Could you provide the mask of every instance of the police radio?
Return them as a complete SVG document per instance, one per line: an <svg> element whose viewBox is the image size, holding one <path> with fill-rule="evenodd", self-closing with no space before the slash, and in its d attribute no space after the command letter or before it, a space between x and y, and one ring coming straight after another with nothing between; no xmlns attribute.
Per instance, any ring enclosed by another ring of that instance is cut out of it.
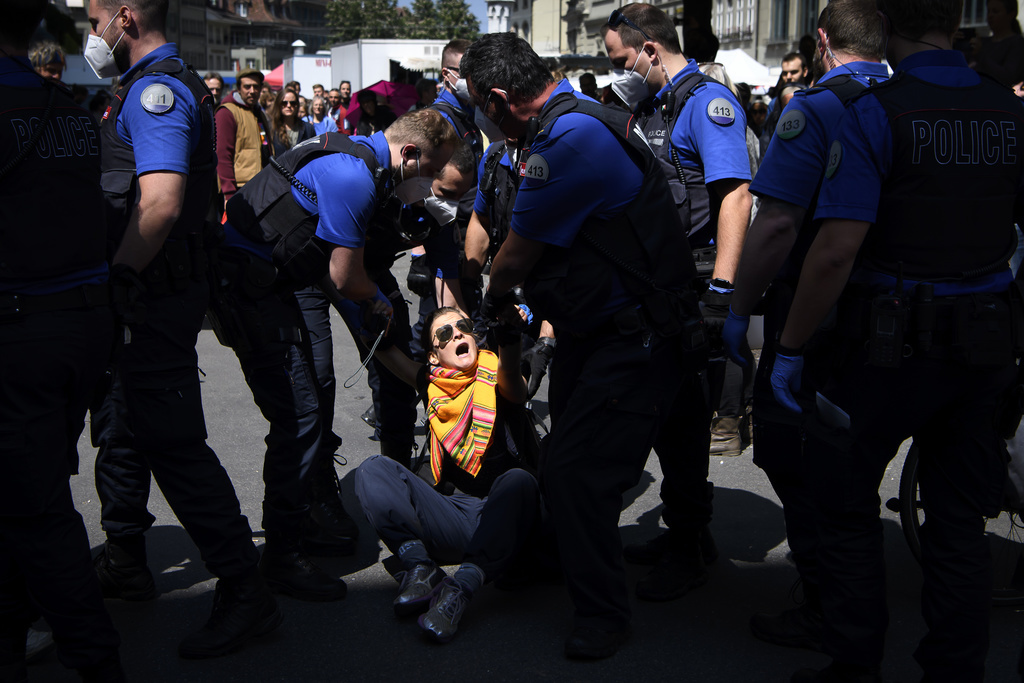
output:
<svg viewBox="0 0 1024 683"><path fill-rule="evenodd" d="M891 368L899 367L903 358L904 338L908 317L908 306L903 294L902 261L898 267L897 285L894 294L883 294L874 298L871 303L870 319L868 339L869 364L876 367Z"/></svg>

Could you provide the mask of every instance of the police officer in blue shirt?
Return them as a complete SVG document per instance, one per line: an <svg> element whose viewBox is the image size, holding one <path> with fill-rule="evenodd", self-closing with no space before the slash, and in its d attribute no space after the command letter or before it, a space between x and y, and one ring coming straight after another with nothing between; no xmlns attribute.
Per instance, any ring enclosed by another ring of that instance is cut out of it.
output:
<svg viewBox="0 0 1024 683"><path fill-rule="evenodd" d="M77 106L64 86L36 74L28 57L29 40L45 14L46 0L15 0L5 3L0 35L0 253L0 457L5 467L0 482L0 545L4 548L0 574L0 678L25 681L26 632L41 612L53 629L61 664L79 671L85 680L124 681L118 656L119 637L106 610L92 564L86 530L72 500L68 477L78 472L77 440L83 428L86 409L109 357L113 342L100 175L100 132L88 112ZM65 207L74 207L75 220L69 220ZM55 203L52 189L59 188L60 201Z"/></svg>
<svg viewBox="0 0 1024 683"><path fill-rule="evenodd" d="M228 206L225 246L246 252L277 267L273 288L290 288L322 282L327 293L367 303L377 298L398 318L388 334L388 343L396 343L408 354L408 312L390 268L396 254L414 243L423 242L442 255L444 242L450 245L448 262L438 260L446 270L456 268L452 230L438 232L427 208L410 206L432 198L433 178L443 169L458 142L454 130L437 111L425 109L402 116L390 127L367 138L328 133L298 146L259 173ZM386 405L398 412L382 429L382 453L408 465L411 452L415 393L408 386L391 393L389 382L402 383L381 367L380 377L384 394L395 398ZM408 427L408 441L397 438ZM357 342L361 336L358 330L351 330ZM404 411L411 411L413 416L404 420ZM369 350L359 345L364 359Z"/></svg>
<svg viewBox="0 0 1024 683"><path fill-rule="evenodd" d="M692 249L717 252L709 288L704 297L704 317L710 327L719 331L726 315L733 280L751 210L745 116L734 95L723 85L702 75L695 62L683 56L672 20L662 11L648 4L631 4L613 12L603 34L611 65L618 71L613 87L634 111L666 177ZM655 564L649 575L636 584L637 597L652 600L671 600L708 581L704 554L710 560L717 555L706 529L712 514L712 485L707 481L711 415L702 374L695 372L687 377L673 409L672 429L665 430L655 447L664 473L661 497L665 503L663 517L669 531L650 541L625 548L628 560ZM745 406L733 406L734 419L745 413ZM715 369L725 371L725 360Z"/></svg>
<svg viewBox="0 0 1024 683"><path fill-rule="evenodd" d="M219 578L213 616L204 628L182 641L178 654L189 659L224 655L251 638L276 628L283 618L257 568L258 556L246 518L242 515L230 479L206 441L195 345L208 302L200 236L215 176L212 99L202 80L179 59L176 48L163 37L168 4L136 1L113 3L97 0L90 5L91 32L84 56L99 76L121 75L121 86L101 125L103 178L115 295L122 291L127 299L138 296L146 310L130 317L110 389L93 413L93 438L98 448L95 479L103 508L103 525L108 541L95 563L106 596L134 600L154 599L157 593L146 560L144 533L155 519L146 509L151 473L175 513L196 544L209 570Z"/></svg>
<svg viewBox="0 0 1024 683"><path fill-rule="evenodd" d="M755 636L776 644L820 649L821 615L816 567L817 517L799 422L776 404L769 383L777 338L789 307L804 258L816 232L812 219L832 137L845 103L870 84L886 80L888 71L881 61L883 46L874 0L832 0L819 19L817 65L824 73L814 89L797 92L779 120L775 136L750 188L762 201L746 240L729 317L722 332L727 351L735 361L745 365L744 350L750 312L769 283L765 304L764 342L754 383L754 462L764 470L784 507L788 540L802 584L804 600L799 607L776 616L756 615L750 623ZM812 398L818 381L831 370L830 353L836 346L821 339L816 354L808 354L802 396Z"/></svg>
<svg viewBox="0 0 1024 683"><path fill-rule="evenodd" d="M880 1L887 59L896 71L890 81L866 90L844 113L830 148L816 216L824 221L806 259L776 354L771 380L778 402L794 411L811 410L793 397L801 384L802 349L838 299L838 329L853 342L821 394L807 427L807 445L820 512L818 561L824 622L823 649L834 661L823 672L801 671L793 680L834 681L879 681L887 621L878 487L887 465L905 439L912 435L921 452L919 477L926 527L921 539L925 570L921 609L929 630L914 653L926 680L982 681L988 644L991 561L983 520L1000 509L1007 473L995 417L1002 395L1014 380L1020 336L1012 334L1012 319L1020 320L1020 295L1010 297L1011 276L1007 263L1016 245L1013 221L1020 220L1024 186L1024 115L1012 92L970 70L962 54L951 49L963 5L957 0Z"/></svg>
<svg viewBox="0 0 1024 683"><path fill-rule="evenodd" d="M549 386L552 426L540 472L541 486L552 516L570 594L576 607L575 628L565 644L566 655L575 658L601 658L613 655L629 635L630 614L617 523L624 491L635 485L680 382L681 349L692 350L693 330L701 331L695 296L686 296L695 269L664 178L638 126L630 125L628 114L578 96L567 81L555 83L543 61L522 38L500 32L480 37L466 52L460 65L474 102L497 137L516 139L521 147L521 182L515 202L510 232L494 260L482 312L488 319L511 314L512 287L522 282L530 308L554 325L558 340ZM658 259L665 253L681 254L679 259Z"/></svg>

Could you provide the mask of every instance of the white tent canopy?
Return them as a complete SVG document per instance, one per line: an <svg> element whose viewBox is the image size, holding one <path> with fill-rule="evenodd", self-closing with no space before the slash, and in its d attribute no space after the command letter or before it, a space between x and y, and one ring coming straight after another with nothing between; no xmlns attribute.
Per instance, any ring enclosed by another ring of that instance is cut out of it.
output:
<svg viewBox="0 0 1024 683"><path fill-rule="evenodd" d="M731 80L735 83L746 83L752 86L773 86L778 78L770 74L769 68L758 62L741 49L734 49L730 50L718 50L716 61L723 65Z"/></svg>

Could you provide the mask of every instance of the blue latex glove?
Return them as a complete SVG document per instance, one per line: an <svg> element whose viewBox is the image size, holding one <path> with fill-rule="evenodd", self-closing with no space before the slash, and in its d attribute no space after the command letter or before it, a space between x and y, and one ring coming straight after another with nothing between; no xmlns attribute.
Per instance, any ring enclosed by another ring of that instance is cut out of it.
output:
<svg viewBox="0 0 1024 683"><path fill-rule="evenodd" d="M777 354L775 360L770 381L775 399L784 407L796 413L802 413L802 410L791 392L800 390L802 372L804 365L804 355L790 356Z"/></svg>
<svg viewBox="0 0 1024 683"><path fill-rule="evenodd" d="M390 300L382 291L379 287L378 287L373 299L382 302L386 305L387 309L386 314L389 319L393 314L393 305Z"/></svg>
<svg viewBox="0 0 1024 683"><path fill-rule="evenodd" d="M349 327L358 334L363 332L364 322L364 309L359 303L346 299L336 303L335 308Z"/></svg>
<svg viewBox="0 0 1024 683"><path fill-rule="evenodd" d="M518 304L518 308L526 315L526 325L532 324L534 317L532 312L530 308L525 304Z"/></svg>
<svg viewBox="0 0 1024 683"><path fill-rule="evenodd" d="M742 316L735 314L730 306L722 331L722 338L727 355L739 366L745 368L749 365L748 360L743 355L741 351L750 323L750 316Z"/></svg>

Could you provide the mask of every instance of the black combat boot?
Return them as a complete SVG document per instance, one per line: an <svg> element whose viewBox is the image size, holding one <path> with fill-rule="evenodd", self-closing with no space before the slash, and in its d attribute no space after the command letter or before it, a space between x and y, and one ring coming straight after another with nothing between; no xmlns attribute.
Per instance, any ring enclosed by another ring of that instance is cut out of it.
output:
<svg viewBox="0 0 1024 683"><path fill-rule="evenodd" d="M359 533L358 526L345 509L342 502L340 482L334 464L334 456L318 456L314 463L310 477L311 495L310 516L303 524L302 533L302 546L304 551L312 555L331 556L345 556L354 554Z"/></svg>
<svg viewBox="0 0 1024 683"><path fill-rule="evenodd" d="M796 607L777 614L756 614L751 618L750 627L753 635L763 641L781 646L800 648L821 652L823 621L820 599L817 586L801 581L805 599Z"/></svg>
<svg viewBox="0 0 1024 683"><path fill-rule="evenodd" d="M271 591L287 595L301 600L319 602L340 600L346 597L347 587L343 580L333 578L312 562L301 552L297 536L276 532L267 531L267 539L259 565L259 569Z"/></svg>
<svg viewBox="0 0 1024 683"><path fill-rule="evenodd" d="M637 583L635 593L639 599L651 601L669 601L683 596L693 589L705 584L710 576L705 564L697 534L686 537L675 534L649 573Z"/></svg>
<svg viewBox="0 0 1024 683"><path fill-rule="evenodd" d="M145 541L126 543L109 539L94 560L94 568L101 584L103 598L118 599L129 601L150 601L156 599L158 595L152 574L146 564Z"/></svg>
<svg viewBox="0 0 1024 683"><path fill-rule="evenodd" d="M186 638L179 644L179 656L185 659L201 659L223 656L235 650L251 639L271 632L282 623L283 617L274 598L259 571L254 568L240 577L219 579L216 586L212 613L204 628Z"/></svg>

